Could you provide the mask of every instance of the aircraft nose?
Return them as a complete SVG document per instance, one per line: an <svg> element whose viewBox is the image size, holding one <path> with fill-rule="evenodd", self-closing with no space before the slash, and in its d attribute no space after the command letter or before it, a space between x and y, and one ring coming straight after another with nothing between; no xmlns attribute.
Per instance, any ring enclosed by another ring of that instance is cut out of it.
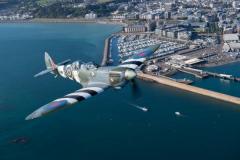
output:
<svg viewBox="0 0 240 160"><path fill-rule="evenodd" d="M133 70L126 70L125 73L125 78L128 80L134 79L136 76L137 75L135 71Z"/></svg>

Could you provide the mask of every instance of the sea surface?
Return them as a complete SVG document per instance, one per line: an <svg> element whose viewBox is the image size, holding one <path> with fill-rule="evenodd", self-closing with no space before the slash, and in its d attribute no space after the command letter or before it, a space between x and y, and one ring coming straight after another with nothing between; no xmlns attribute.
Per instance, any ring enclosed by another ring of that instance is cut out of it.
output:
<svg viewBox="0 0 240 160"><path fill-rule="evenodd" d="M41 160L45 159L70 160L80 159L85 160L105 160L112 159L117 160L130 159L147 160L145 159L180 160L239 160L240 134L240 106L235 105L176 89L157 84L137 80L142 96L134 100L130 84L121 90L108 90L102 94L98 95L69 108L30 122L24 120L27 115L39 107L55 99L79 89L81 87L72 81L48 75L34 79L33 75L45 68L43 59L45 50L58 62L66 59L101 62L104 43L105 38L114 32L120 30L120 26L110 25L88 24L0 24L0 160ZM212 78L202 80L183 74L178 74L174 77L182 78L186 76L196 81L194 85L233 95L240 97L240 83L235 83ZM218 67L204 69L223 73L227 73L240 76L240 62ZM149 112L144 112L128 104L132 103L149 108ZM26 143L13 141L22 137L26 138ZM176 116L174 112L180 112L182 116Z"/></svg>

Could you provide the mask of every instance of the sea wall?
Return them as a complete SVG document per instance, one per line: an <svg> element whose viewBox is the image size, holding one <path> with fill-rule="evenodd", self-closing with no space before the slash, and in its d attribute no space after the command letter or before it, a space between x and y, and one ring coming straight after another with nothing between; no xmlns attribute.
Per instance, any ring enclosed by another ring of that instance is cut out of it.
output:
<svg viewBox="0 0 240 160"><path fill-rule="evenodd" d="M195 93L206 96L216 99L231 103L240 105L240 98L228 95L213 91L197 87L173 81L172 80L161 77L158 77L146 74L140 73L138 73L138 78L145 80L146 80L159 83L165 85L173 87L187 91Z"/></svg>
<svg viewBox="0 0 240 160"><path fill-rule="evenodd" d="M105 43L104 47L103 56L101 64L101 66L103 66L107 65L109 58L109 46L110 40L112 36L109 37L105 39Z"/></svg>

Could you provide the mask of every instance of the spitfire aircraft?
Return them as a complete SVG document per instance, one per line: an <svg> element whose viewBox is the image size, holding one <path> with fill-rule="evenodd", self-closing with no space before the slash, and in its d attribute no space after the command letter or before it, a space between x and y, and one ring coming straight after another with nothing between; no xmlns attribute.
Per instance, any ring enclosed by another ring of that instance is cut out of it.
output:
<svg viewBox="0 0 240 160"><path fill-rule="evenodd" d="M61 76L68 79L73 80L80 84L84 87L72 93L68 94L61 98L55 100L41 107L29 115L24 119L29 120L38 118L56 110L64 108L67 106L69 106L98 94L111 87L118 89L122 87L130 81L133 81L136 76L136 69L140 67L148 57L152 55L159 47L159 45L155 45L149 47L145 49L140 50L135 54L122 62L119 66L104 66L100 67L91 63L83 63L79 61L76 61L70 64L69 63L70 60L67 60L56 65L49 55L45 51L45 62L47 69L35 75L34 78L48 73L52 73L56 76Z"/></svg>

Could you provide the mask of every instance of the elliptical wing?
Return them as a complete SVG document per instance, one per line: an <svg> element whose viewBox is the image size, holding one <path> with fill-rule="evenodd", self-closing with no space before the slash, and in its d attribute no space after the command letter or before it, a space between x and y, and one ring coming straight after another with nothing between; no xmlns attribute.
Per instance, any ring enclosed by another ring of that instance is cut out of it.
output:
<svg viewBox="0 0 240 160"><path fill-rule="evenodd" d="M36 110L25 118L25 120L30 120L38 118L43 116L49 113L59 110L77 103L87 99L102 92L106 89L108 88L108 86L104 86L104 88L101 84L101 87L96 85L97 86L86 87L69 94L68 94L61 98L59 98L43 106Z"/></svg>

